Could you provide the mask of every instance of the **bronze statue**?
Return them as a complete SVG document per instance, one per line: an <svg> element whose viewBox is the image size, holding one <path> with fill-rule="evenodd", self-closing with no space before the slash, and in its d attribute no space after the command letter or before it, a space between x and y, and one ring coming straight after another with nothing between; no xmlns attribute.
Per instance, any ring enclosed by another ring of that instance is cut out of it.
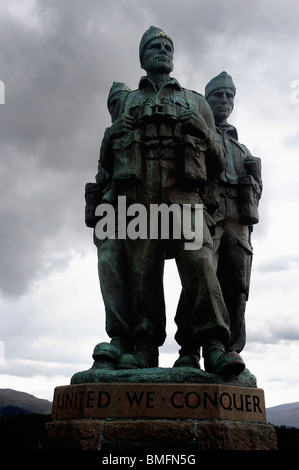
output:
<svg viewBox="0 0 299 470"><path fill-rule="evenodd" d="M226 73L222 72L211 80L205 87L205 96L210 106L214 116L217 130L222 144L226 151L226 162L224 171L217 178L217 184L219 198L216 209L211 211L215 224L213 235L213 265L217 273L225 303L229 313L231 338L226 347L226 351L235 351L239 353L243 350L246 340L245 317L246 302L249 294L250 278L252 262L252 253L251 236L253 225L259 222L258 206L262 191L261 166L260 158L252 156L247 147L239 142L236 128L226 121L234 108L234 100L236 89L231 76ZM183 296L181 296L178 307L177 318L184 317L186 313Z"/></svg>
<svg viewBox="0 0 299 470"><path fill-rule="evenodd" d="M229 316L213 264L213 244L211 232L215 224L209 213L217 206L218 188L215 182L224 169L225 161L225 152L218 137L212 112L205 98L200 94L183 88L175 78L171 78L174 48L172 39L159 28L151 27L143 34L139 49L141 67L146 71L146 76L141 78L138 89L125 94L119 103L118 116L106 132L102 143L100 164L111 177L111 183L117 197L125 197L127 205L132 208L137 203L145 207L147 216L144 221L148 229L151 221L149 215L151 206L165 204L170 207L174 204L191 206L191 229L195 232L196 212L199 205L203 205L204 215L202 222L203 239L202 246L197 249L185 249L186 235L183 230L179 237L162 238L160 231L158 237L152 238L149 231L146 238L116 238L112 241L119 244L117 250L124 255L125 279L129 286L127 307L117 317L130 327L114 333L107 331L112 343L105 343L108 361L110 349L116 350L120 360L114 362L113 366L122 369L158 367L159 347L165 342L165 308L163 286L163 270L166 257L175 257L182 285L182 297L184 304L184 314L177 313L176 320L178 327L176 338L181 347L179 357L174 367L199 367L200 348L203 349L205 371L218 374L239 374L246 366L237 351L228 351L231 338ZM119 292L116 284L112 295L118 296ZM109 311L106 307L107 320L106 325L110 324ZM101 350L101 345L97 346L94 354ZM106 241L99 244L105 246Z"/></svg>
<svg viewBox="0 0 299 470"><path fill-rule="evenodd" d="M131 350L130 343L131 322L129 296L129 284L127 280L127 262L123 245L121 240L111 238L99 239L94 232L94 242L97 248L98 256L98 270L100 285L106 313L106 330L109 337L114 339L109 343L103 342L96 345L93 355L98 368L114 369L118 363L122 354ZM96 183L87 183L86 188L86 224L94 228L100 217L95 215L97 205L107 203L117 207L117 188L110 175L102 166L101 154L105 153L109 146L106 135L108 128L102 142L96 178ZM111 118L112 126L118 116L121 103L131 89L124 83L114 82L110 90L107 101L107 105Z"/></svg>
<svg viewBox="0 0 299 470"><path fill-rule="evenodd" d="M212 110L215 120L217 130L227 154L227 159L225 169L219 176L219 206L213 215L216 225L215 232L213 236L213 252L214 264L228 311L230 316L231 339L226 350L241 352L244 347L246 339L245 322L245 310L249 292L252 256L251 234L253 225L259 222L258 206L262 191L261 168L261 162L260 158L252 156L249 150L239 142L236 128L228 123L227 121L234 107L234 100L236 89L231 76L226 73L222 72L207 84L205 90L205 96Z"/></svg>

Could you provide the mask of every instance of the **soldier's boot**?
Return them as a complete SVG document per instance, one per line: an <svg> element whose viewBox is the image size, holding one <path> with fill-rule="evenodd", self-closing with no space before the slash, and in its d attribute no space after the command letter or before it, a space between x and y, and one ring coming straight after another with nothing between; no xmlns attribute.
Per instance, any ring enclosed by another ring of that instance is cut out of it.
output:
<svg viewBox="0 0 299 470"><path fill-rule="evenodd" d="M175 362L172 367L190 367L198 369L200 369L200 365L199 361L200 359L200 355L199 348L189 348L184 346L180 349L179 353L179 357Z"/></svg>
<svg viewBox="0 0 299 470"><path fill-rule="evenodd" d="M94 349L92 357L93 357L94 361L92 368L95 369L108 369L112 370L116 369L122 355L126 353L129 349L129 345L124 341L118 338L112 338L111 343L104 342L97 344Z"/></svg>
<svg viewBox="0 0 299 470"><path fill-rule="evenodd" d="M225 352L225 348L219 341L209 343L203 347L203 352L205 369L207 372L226 376L230 376L239 375L245 368L245 364L242 358L238 353L233 351L229 352Z"/></svg>
<svg viewBox="0 0 299 470"><path fill-rule="evenodd" d="M158 358L159 354L158 347L145 342L145 343L138 345L137 343L134 353L130 353L122 355L119 363L117 369L136 369L143 368L158 367Z"/></svg>

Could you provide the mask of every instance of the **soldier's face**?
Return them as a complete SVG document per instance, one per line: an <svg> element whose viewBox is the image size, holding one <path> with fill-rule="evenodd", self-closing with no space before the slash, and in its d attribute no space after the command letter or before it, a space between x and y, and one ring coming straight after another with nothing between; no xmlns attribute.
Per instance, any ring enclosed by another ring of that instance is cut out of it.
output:
<svg viewBox="0 0 299 470"><path fill-rule="evenodd" d="M171 43L168 39L162 37L153 40L149 42L143 52L142 65L141 63L142 68L148 72L155 73L162 73L169 74L173 69L173 47Z"/></svg>
<svg viewBox="0 0 299 470"><path fill-rule="evenodd" d="M224 88L216 91L208 98L208 102L211 108L216 122L225 122L230 115L233 109L234 105L234 94L228 89Z"/></svg>

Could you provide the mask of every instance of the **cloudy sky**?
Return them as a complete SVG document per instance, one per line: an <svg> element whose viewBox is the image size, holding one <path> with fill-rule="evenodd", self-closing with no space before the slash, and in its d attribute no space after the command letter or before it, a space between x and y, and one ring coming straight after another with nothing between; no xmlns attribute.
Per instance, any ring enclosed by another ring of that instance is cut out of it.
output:
<svg viewBox="0 0 299 470"><path fill-rule="evenodd" d="M96 343L106 340L104 309L97 278L97 258L91 231L84 224L84 187L86 182L94 181L100 144L104 130L110 123L105 100L113 81L123 81L135 89L143 72L139 67L138 48L142 33L151 25L160 26L172 37L175 45L174 76L187 88L203 93L205 85L212 77L225 70L232 75L237 88L235 108L230 121L238 128L239 138L255 155L262 158L264 190L260 208L260 221L253 232L254 259L250 295L246 312L248 341L242 355L252 373L256 375L259 387L264 388L267 407L299 400L299 245L298 241L299 175L299 3L295 0L177 0L85 0L2 0L0 16L0 77L5 87L5 104L0 104L0 185L1 189L0 298L0 388L12 388L52 400L54 387L68 384L72 375L91 366L91 354ZM171 367L177 356L178 347L173 338L175 331L173 319L181 287L173 261L167 261L165 278L168 319L166 342L160 351L160 366Z"/></svg>

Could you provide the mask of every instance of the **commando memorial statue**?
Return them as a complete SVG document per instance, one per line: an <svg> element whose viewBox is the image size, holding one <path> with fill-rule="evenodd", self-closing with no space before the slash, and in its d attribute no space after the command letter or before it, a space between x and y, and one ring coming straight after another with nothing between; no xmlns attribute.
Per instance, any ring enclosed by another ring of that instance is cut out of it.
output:
<svg viewBox="0 0 299 470"><path fill-rule="evenodd" d="M174 46L172 39L160 28L152 26L143 34L139 48L140 66L147 74L140 78L138 89L132 90L123 82L114 82L109 93L107 103L112 125L106 129L101 145L96 182L86 184L86 224L94 229L94 240L98 254L98 272L106 315L106 331L111 341L97 344L93 354L95 368L106 370L148 369L159 366L159 349L165 341L166 322L163 277L165 259L175 258L182 288L175 318L177 329L175 338L179 346L179 356L172 368L186 367L200 369L200 359L202 354L205 372L227 376L238 376L246 367L240 354L245 344L245 308L248 297L252 259L251 233L253 225L258 222L258 206L262 190L261 161L239 142L236 128L227 121L233 109L236 89L231 76L223 71L206 85L205 95L183 88L171 74L173 68Z"/></svg>
<svg viewBox="0 0 299 470"><path fill-rule="evenodd" d="M74 373L69 385L55 387L51 422L46 425L50 448L98 450L123 452L141 450L154 454L159 451L165 454L168 449L185 454L199 450L276 450L277 446L275 430L267 421L263 390L257 387L256 378L247 368L241 354L246 342L245 313L249 292L252 261L251 238L253 227L259 221L258 208L262 192L261 159L250 154L246 146L239 142L237 130L228 121L233 110L236 90L232 77L224 70L206 83L204 95L185 88L171 74L173 70L174 44L172 38L161 29L151 26L142 36L139 47L140 66L145 71L136 90L121 81L113 82L106 101L111 122L102 139L95 181L85 184L85 224L93 229L93 240L97 250L99 283L105 309L105 326L109 340L96 343L92 356L94 362L88 370ZM171 367L159 367L159 352L166 339L166 304L164 294L164 265L170 259L175 261L180 280L179 298L174 315L178 353Z"/></svg>

